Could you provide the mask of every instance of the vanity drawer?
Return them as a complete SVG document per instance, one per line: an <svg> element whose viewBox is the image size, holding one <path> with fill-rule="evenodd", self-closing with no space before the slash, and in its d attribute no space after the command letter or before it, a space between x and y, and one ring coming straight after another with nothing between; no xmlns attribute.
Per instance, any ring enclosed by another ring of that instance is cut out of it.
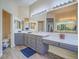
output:
<svg viewBox="0 0 79 59"><path fill-rule="evenodd" d="M28 37L35 38L36 36L32 34L28 34Z"/></svg>
<svg viewBox="0 0 79 59"><path fill-rule="evenodd" d="M15 33L15 45L24 45L24 38L23 33Z"/></svg>
<svg viewBox="0 0 79 59"><path fill-rule="evenodd" d="M48 44L43 43L43 39L41 37L37 37L36 46L36 48L37 52L43 55L43 54L47 53L48 49Z"/></svg>
<svg viewBox="0 0 79 59"><path fill-rule="evenodd" d="M43 42L47 44L55 46L59 46L59 43L54 41L46 40L44 38Z"/></svg>

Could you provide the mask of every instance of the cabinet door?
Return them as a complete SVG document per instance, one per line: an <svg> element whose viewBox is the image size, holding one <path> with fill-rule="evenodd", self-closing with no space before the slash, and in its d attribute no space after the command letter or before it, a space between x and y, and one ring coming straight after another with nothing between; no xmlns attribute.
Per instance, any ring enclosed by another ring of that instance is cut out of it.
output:
<svg viewBox="0 0 79 59"><path fill-rule="evenodd" d="M37 41L36 44L37 42L36 46L37 44L36 48L37 52L39 52L41 54L45 54L46 53L48 49L48 45L43 43L43 42L42 38L37 37L37 39L36 37Z"/></svg>
<svg viewBox="0 0 79 59"><path fill-rule="evenodd" d="M31 42L31 38L28 34L28 45L30 48L32 43Z"/></svg>
<svg viewBox="0 0 79 59"><path fill-rule="evenodd" d="M36 47L36 40L37 39L33 38L31 40L31 46L35 51Z"/></svg>
<svg viewBox="0 0 79 59"><path fill-rule="evenodd" d="M15 36L15 45L23 45L24 44L24 40L23 35L22 33L16 33Z"/></svg>
<svg viewBox="0 0 79 59"><path fill-rule="evenodd" d="M18 45L19 43L19 39L18 41L19 38L17 32L15 35L15 45Z"/></svg>
<svg viewBox="0 0 79 59"><path fill-rule="evenodd" d="M34 35L29 35L28 38L28 46L35 50L36 46L36 41Z"/></svg>
<svg viewBox="0 0 79 59"><path fill-rule="evenodd" d="M28 34L24 34L25 41L24 42L25 45L28 46Z"/></svg>

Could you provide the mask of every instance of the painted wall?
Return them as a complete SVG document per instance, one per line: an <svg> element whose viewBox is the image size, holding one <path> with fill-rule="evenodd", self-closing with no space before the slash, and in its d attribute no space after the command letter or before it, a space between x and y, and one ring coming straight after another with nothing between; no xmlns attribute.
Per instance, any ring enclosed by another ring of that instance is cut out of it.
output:
<svg viewBox="0 0 79 59"><path fill-rule="evenodd" d="M11 47L14 47L14 20L15 16L19 15L17 13L17 7L15 7L15 5L9 3L9 1L5 0L0 0L0 57L2 54L2 9L3 9L12 14L11 27Z"/></svg>
<svg viewBox="0 0 79 59"><path fill-rule="evenodd" d="M47 10L50 4L50 1L52 0L38 0L35 4L31 5L30 10L31 8L30 12L31 10L31 15L33 15L41 12ZM48 6L48 4L49 4L49 5Z"/></svg>
<svg viewBox="0 0 79 59"><path fill-rule="evenodd" d="M2 16L1 18L2 14L2 0L0 0L0 58L2 54Z"/></svg>
<svg viewBox="0 0 79 59"><path fill-rule="evenodd" d="M45 10L44 12L34 15L31 17L31 20L42 21L46 19L47 12L46 14Z"/></svg>
<svg viewBox="0 0 79 59"><path fill-rule="evenodd" d="M19 11L18 15L19 13L19 18L24 19L25 18L29 18L29 6L18 6L18 13Z"/></svg>

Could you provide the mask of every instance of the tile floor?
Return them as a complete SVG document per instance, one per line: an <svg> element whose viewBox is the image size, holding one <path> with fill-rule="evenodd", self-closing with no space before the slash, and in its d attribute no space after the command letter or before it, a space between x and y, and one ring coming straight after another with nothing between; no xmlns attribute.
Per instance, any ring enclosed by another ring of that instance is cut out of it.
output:
<svg viewBox="0 0 79 59"><path fill-rule="evenodd" d="M18 46L14 48L7 48L3 53L3 55L0 59L63 59L57 56L55 58L55 54L54 57L52 54L48 53L45 55L41 55L37 53L28 58L23 55L20 51L22 49L27 47L23 46Z"/></svg>

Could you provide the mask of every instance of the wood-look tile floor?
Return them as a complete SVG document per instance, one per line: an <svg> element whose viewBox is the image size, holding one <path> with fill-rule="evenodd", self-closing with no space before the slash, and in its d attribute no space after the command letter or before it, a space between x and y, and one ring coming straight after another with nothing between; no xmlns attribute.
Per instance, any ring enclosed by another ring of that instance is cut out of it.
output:
<svg viewBox="0 0 79 59"><path fill-rule="evenodd" d="M0 59L56 59L54 57L48 54L44 55L41 55L37 53L28 58L21 53L20 50L27 47L24 46L18 46L14 48L7 48L3 53L3 55Z"/></svg>

